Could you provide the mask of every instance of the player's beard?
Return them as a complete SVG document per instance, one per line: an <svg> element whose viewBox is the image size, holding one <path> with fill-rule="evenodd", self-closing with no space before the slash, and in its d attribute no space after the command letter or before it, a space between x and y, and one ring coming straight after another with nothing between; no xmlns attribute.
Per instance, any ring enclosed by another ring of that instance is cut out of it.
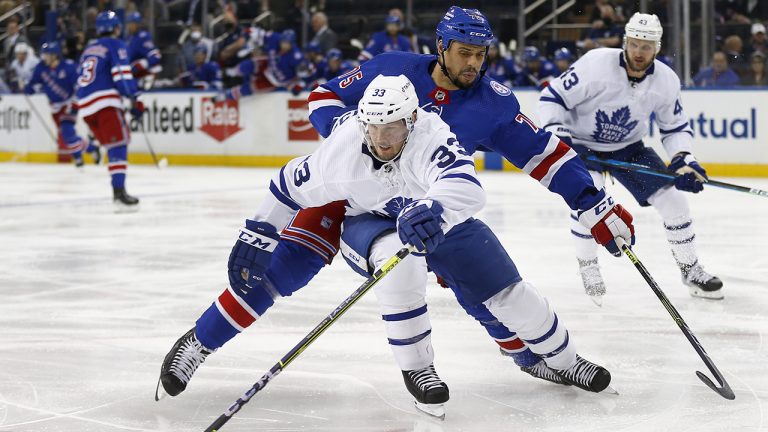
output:
<svg viewBox="0 0 768 432"><path fill-rule="evenodd" d="M449 70L447 76L452 82L455 85L461 89L464 90L468 89L474 85L477 80L479 76L479 71L478 71L472 67L468 67L461 70L458 74L454 76ZM462 74L466 73L474 73L475 75L473 79L469 82L463 79Z"/></svg>
<svg viewBox="0 0 768 432"><path fill-rule="evenodd" d="M634 61L629 55L629 54L626 50L624 53L627 64L630 70L634 72L643 72L647 70L651 65L655 59L655 56L651 57L647 62L638 66Z"/></svg>

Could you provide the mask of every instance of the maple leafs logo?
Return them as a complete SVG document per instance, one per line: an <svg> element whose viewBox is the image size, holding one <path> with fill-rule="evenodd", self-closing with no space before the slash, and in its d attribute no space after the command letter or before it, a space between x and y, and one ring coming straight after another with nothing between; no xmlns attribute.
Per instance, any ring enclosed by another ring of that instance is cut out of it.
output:
<svg viewBox="0 0 768 432"><path fill-rule="evenodd" d="M624 141L625 139L638 124L637 120L631 121L631 113L627 105L613 112L610 117L602 110L597 110L595 122L596 129L592 136L597 142L608 143L614 143Z"/></svg>
<svg viewBox="0 0 768 432"><path fill-rule="evenodd" d="M382 211L374 212L380 216L386 217L397 218L401 210L415 200L411 199L413 198L395 197L387 202L384 207Z"/></svg>

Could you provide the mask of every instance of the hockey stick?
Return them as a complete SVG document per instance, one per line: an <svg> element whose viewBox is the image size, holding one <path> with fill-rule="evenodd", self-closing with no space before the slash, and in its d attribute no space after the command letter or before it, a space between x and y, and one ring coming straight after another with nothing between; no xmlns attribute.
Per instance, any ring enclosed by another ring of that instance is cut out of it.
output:
<svg viewBox="0 0 768 432"><path fill-rule="evenodd" d="M149 151L155 165L159 169L161 169L168 166L168 162L166 158L158 159L155 153L145 130L143 122L143 118L139 117L141 118L135 119L139 124L143 135L145 140L146 145Z"/></svg>
<svg viewBox="0 0 768 432"><path fill-rule="evenodd" d="M678 312L652 277L649 272L638 258L622 238L617 238L617 242L624 253L634 265L649 285L678 326L715 378L720 386L719 388L712 382L710 378L700 371L696 371L696 374L702 382L725 399L731 400L735 399L735 395L730 386L717 368L696 337Z"/></svg>
<svg viewBox="0 0 768 432"><path fill-rule="evenodd" d="M47 134L52 140L57 149L57 153L61 151L58 149L58 140L56 136L50 129L45 122L45 121L41 114L34 105L29 97L26 93L23 93L26 103L35 114L38 119L45 130Z"/></svg>
<svg viewBox="0 0 768 432"><path fill-rule="evenodd" d="M672 173L633 163L620 161L609 159L602 159L595 156L582 156L583 160L600 164L604 166L642 173L670 179L674 179L678 176ZM707 185L748 193L760 196L768 197L768 191L755 188L752 188L709 179L703 184Z"/></svg>
<svg viewBox="0 0 768 432"><path fill-rule="evenodd" d="M413 247L404 247L386 262L369 278L351 294L332 312L324 319L251 387L246 393L235 402L207 428L204 432L216 432L225 424L258 392L262 390L270 381L282 371L356 302L398 264L413 251Z"/></svg>

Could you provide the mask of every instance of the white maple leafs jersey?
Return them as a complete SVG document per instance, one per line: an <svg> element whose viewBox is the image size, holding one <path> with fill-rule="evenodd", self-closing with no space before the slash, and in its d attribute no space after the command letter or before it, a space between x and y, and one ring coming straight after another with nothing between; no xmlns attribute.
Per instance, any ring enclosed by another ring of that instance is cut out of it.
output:
<svg viewBox="0 0 768 432"><path fill-rule="evenodd" d="M681 102L680 81L674 71L656 59L642 80L634 82L628 78L622 49L613 48L599 48L588 52L542 91L538 107L539 120L545 129L554 131L563 128L570 133L574 144L582 145L596 151L607 152L619 150L640 140L648 134L651 113L655 113L664 146L670 156L682 151L691 152L692 135L688 117L684 111Z"/></svg>
<svg viewBox="0 0 768 432"><path fill-rule="evenodd" d="M346 200L348 217L370 212L385 217L396 218L402 208L417 199L429 199L439 202L443 208L443 229L446 233L454 226L465 221L479 211L485 205L485 193L477 178L473 158L467 154L447 125L437 114L418 109L416 122L402 153L395 160L384 163L377 160L370 154L356 116L351 116L336 128L312 155L293 159L281 169L270 185L271 199L269 195L256 214L256 220L268 221L279 230L285 226L296 211L302 208L317 207L335 201Z"/></svg>

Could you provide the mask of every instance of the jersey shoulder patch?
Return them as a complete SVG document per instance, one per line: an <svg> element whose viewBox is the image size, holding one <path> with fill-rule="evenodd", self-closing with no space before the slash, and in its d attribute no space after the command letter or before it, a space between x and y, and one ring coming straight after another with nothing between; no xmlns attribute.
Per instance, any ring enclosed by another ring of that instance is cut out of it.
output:
<svg viewBox="0 0 768 432"><path fill-rule="evenodd" d="M494 80L490 80L490 86L498 95L503 96L508 96L512 94L511 89L510 89L502 84Z"/></svg>

